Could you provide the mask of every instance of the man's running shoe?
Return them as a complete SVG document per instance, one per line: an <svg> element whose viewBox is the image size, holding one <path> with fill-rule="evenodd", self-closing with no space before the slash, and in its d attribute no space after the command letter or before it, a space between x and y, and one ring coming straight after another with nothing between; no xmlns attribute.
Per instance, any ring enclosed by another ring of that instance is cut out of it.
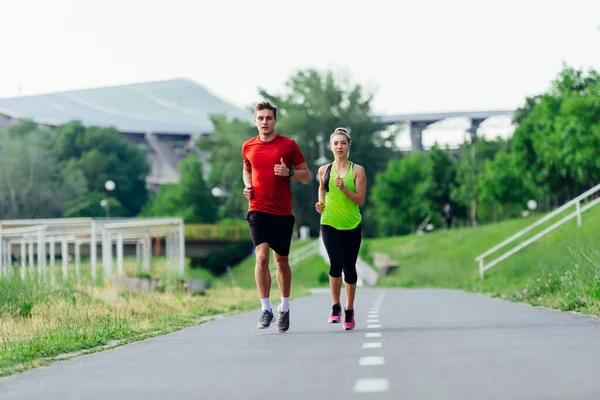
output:
<svg viewBox="0 0 600 400"><path fill-rule="evenodd" d="M338 304L333 304L331 312L328 321L330 323L339 323L341 319L341 306Z"/></svg>
<svg viewBox="0 0 600 400"><path fill-rule="evenodd" d="M274 319L274 315L272 311L273 310L263 310L261 313L259 321L257 327L259 329L264 329L269 327L272 321L273 323Z"/></svg>
<svg viewBox="0 0 600 400"><path fill-rule="evenodd" d="M282 333L287 331L289 328L290 323L289 321L290 311L284 312L280 310L279 311L279 317L277 323L277 328L278 332Z"/></svg>
<svg viewBox="0 0 600 400"><path fill-rule="evenodd" d="M344 329L346 330L350 330L354 328L355 327L354 310L345 310L345 316L343 324Z"/></svg>

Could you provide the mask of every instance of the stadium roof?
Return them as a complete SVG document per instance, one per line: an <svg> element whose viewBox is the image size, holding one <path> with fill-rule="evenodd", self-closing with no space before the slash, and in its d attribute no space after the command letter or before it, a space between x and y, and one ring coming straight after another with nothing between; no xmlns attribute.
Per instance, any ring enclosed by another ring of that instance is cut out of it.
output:
<svg viewBox="0 0 600 400"><path fill-rule="evenodd" d="M120 132L141 133L150 132L168 134L199 134L212 132L212 124L209 118L210 114L224 114L230 117L251 120L252 116L249 112L223 101L198 84L188 79L169 80L90 89L0 99L0 114L4 114L12 118L29 118L41 124L56 126L72 120L80 120L84 125L115 126Z"/></svg>

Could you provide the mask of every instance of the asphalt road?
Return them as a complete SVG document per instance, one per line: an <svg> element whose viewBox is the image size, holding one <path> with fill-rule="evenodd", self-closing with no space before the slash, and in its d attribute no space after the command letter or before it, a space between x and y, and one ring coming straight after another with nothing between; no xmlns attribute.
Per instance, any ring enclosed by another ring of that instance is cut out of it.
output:
<svg viewBox="0 0 600 400"><path fill-rule="evenodd" d="M326 292L293 301L291 305L291 329L284 334L277 333L274 325L265 331L256 329L258 310L217 320L171 334L135 343L104 352L81 357L0 379L0 399L61 399L312 399L536 399L600 399L600 319L519 304L456 291L416 289L358 289L356 308L357 328L352 331L343 331L341 325L326 323L331 300Z"/></svg>

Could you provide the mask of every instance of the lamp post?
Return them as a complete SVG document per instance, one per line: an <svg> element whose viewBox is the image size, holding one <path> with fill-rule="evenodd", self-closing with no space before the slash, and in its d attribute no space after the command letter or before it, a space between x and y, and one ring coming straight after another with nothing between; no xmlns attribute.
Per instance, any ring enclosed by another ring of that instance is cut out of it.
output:
<svg viewBox="0 0 600 400"><path fill-rule="evenodd" d="M325 157L324 144L324 142L322 134L319 134L316 138L316 139L319 144L319 158L314 161L316 168L314 175L317 182L319 182L318 171L319 167L326 164L329 160Z"/></svg>
<svg viewBox="0 0 600 400"><path fill-rule="evenodd" d="M108 200L106 199L102 199L100 203L101 207L103 207L105 211L105 216L106 218L110 217L110 205ZM107 180L104 185L106 190L109 192L111 192L115 189L116 185L114 181L110 180Z"/></svg>
<svg viewBox="0 0 600 400"><path fill-rule="evenodd" d="M211 194L216 201L216 202L218 213L220 213L224 205L225 199L229 194L227 191L217 186L216 186L211 189Z"/></svg>
<svg viewBox="0 0 600 400"><path fill-rule="evenodd" d="M316 139L319 144L319 157L316 161L315 159L315 163L318 167L326 164L329 160L325 157L324 150L324 141L323 137L320 133L316 138Z"/></svg>
<svg viewBox="0 0 600 400"><path fill-rule="evenodd" d="M106 199L102 199L100 203L101 207L104 208L105 212L105 218L108 218L110 214L110 210L109 212L110 207L109 203Z"/></svg>

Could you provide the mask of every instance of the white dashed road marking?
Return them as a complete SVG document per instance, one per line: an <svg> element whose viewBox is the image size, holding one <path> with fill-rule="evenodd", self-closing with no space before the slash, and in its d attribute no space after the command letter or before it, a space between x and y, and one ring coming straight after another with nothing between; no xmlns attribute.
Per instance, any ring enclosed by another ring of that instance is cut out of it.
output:
<svg viewBox="0 0 600 400"><path fill-rule="evenodd" d="M367 393L384 392L388 391L390 384L387 378L363 378L356 381L354 388L354 392L359 393ZM379 309L383 301L383 294L377 298L374 306L370 311L367 318L367 329L375 329L382 328L382 324L379 321ZM384 356L365 356L359 358L359 365L365 367L380 366L385 364ZM375 349L382 348L382 341L367 341L361 345L363 349ZM382 332L369 332L365 334L365 338L382 338Z"/></svg>
<svg viewBox="0 0 600 400"><path fill-rule="evenodd" d="M389 388L389 381L386 379L358 379L354 387L354 392L360 393L371 392L386 392Z"/></svg>
<svg viewBox="0 0 600 400"><path fill-rule="evenodd" d="M372 366L383 365L385 364L384 357L378 356L364 356L366 357L361 357L359 360L359 365L362 366Z"/></svg>
<svg viewBox="0 0 600 400"><path fill-rule="evenodd" d="M364 343L362 346L363 349L380 348L382 347L382 343L380 342L366 342L368 343Z"/></svg>

